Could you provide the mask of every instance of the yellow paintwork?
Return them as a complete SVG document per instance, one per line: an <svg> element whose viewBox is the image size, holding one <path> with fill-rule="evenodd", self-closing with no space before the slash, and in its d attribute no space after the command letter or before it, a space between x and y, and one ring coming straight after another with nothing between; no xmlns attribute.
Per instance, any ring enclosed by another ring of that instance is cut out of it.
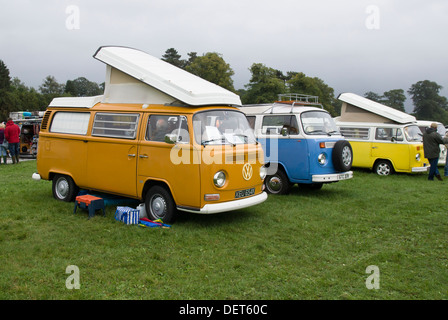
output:
<svg viewBox="0 0 448 320"><path fill-rule="evenodd" d="M372 169L375 163L378 159L389 160L392 164L396 172L403 172L412 173L412 168L416 168L420 167L429 166L429 162L424 157L422 143L398 142L391 142L369 141L349 140L353 150L353 162L352 166ZM420 161L416 161L416 154L420 152Z"/></svg>
<svg viewBox="0 0 448 320"><path fill-rule="evenodd" d="M169 188L177 206L195 209L201 208L208 203L217 203L235 200L235 191L255 188L255 195L261 194L263 182L259 174L263 161L263 152L260 144L248 144L243 147L215 146L203 146L195 143L192 116L199 111L222 109L238 110L232 107L174 107L159 105L150 105L144 109L142 105L120 104L98 104L91 108L66 108L49 107L46 112L51 112L47 126L41 129L39 137L37 169L42 179L50 180L53 174L59 173L71 176L78 187L121 195L138 199L144 199L144 188L147 183L154 180L164 182ZM148 117L155 114L184 115L187 119L190 130L190 142L186 144L168 144L164 142L146 141L145 134ZM90 136L95 113L101 111L131 113L140 113L136 140ZM48 132L55 111L89 112L91 114L87 135L62 134ZM227 183L220 189L213 184L213 175L220 170L226 171ZM189 159L188 163L175 164L169 159L172 152L187 155L184 159ZM253 168L253 176L247 181L242 177L243 165L250 161ZM204 201L204 194L220 194L219 201ZM205 163L204 158L208 159L212 150L214 159L225 159L220 163ZM234 159L243 160L236 163L224 160Z"/></svg>

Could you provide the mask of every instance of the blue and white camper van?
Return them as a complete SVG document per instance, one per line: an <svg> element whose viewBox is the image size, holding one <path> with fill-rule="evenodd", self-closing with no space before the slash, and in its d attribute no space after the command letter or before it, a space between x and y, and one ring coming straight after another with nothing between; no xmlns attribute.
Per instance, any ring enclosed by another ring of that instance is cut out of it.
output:
<svg viewBox="0 0 448 320"><path fill-rule="evenodd" d="M245 114L256 135L258 142L262 144L265 156L265 162L268 167L268 174L265 180L266 190L272 194L287 194L295 183L313 189L319 189L326 183L331 183L353 178L353 172L350 171L353 159L353 152L350 144L340 133L332 117L322 106L318 101L318 97L298 94L287 94L279 96L279 101L268 104L244 105L240 108Z"/></svg>

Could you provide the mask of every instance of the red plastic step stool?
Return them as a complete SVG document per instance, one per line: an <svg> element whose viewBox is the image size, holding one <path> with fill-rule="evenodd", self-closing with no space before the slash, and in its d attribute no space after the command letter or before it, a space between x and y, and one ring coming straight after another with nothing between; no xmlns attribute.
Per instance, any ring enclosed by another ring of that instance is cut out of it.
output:
<svg viewBox="0 0 448 320"><path fill-rule="evenodd" d="M75 202L74 212L75 214L78 207L79 207L83 209L88 209L89 211L89 219L94 216L96 210L102 210L103 212L103 216L105 216L105 208L104 201L102 198L90 195L80 195L82 196L77 196Z"/></svg>

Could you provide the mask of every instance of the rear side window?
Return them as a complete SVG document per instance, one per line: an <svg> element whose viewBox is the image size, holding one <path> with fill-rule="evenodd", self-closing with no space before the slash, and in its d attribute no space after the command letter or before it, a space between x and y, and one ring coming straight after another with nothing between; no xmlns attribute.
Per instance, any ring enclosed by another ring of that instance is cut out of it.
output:
<svg viewBox="0 0 448 320"><path fill-rule="evenodd" d="M341 134L345 137L349 139L353 139L368 140L369 138L369 128L363 128L345 127L341 127L340 130Z"/></svg>
<svg viewBox="0 0 448 320"><path fill-rule="evenodd" d="M128 139L135 139L138 125L139 114L100 113L96 113L95 116L92 132L92 136L98 136L119 138Z"/></svg>
<svg viewBox="0 0 448 320"><path fill-rule="evenodd" d="M59 111L61 112L56 112L51 123L50 132L71 134L86 135L88 127L90 117L90 113L84 112L85 113L77 112L69 112Z"/></svg>

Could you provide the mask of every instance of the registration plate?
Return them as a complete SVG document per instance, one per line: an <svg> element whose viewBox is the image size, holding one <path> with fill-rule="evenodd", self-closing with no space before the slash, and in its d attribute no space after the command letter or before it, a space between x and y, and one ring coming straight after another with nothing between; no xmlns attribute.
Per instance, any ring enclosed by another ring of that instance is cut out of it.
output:
<svg viewBox="0 0 448 320"><path fill-rule="evenodd" d="M338 180L343 180L348 179L350 178L350 174L346 173L344 174L339 174L338 176Z"/></svg>
<svg viewBox="0 0 448 320"><path fill-rule="evenodd" d="M252 189L249 189L238 191L235 192L235 198L241 198L253 195L255 194L255 188L250 188Z"/></svg>

